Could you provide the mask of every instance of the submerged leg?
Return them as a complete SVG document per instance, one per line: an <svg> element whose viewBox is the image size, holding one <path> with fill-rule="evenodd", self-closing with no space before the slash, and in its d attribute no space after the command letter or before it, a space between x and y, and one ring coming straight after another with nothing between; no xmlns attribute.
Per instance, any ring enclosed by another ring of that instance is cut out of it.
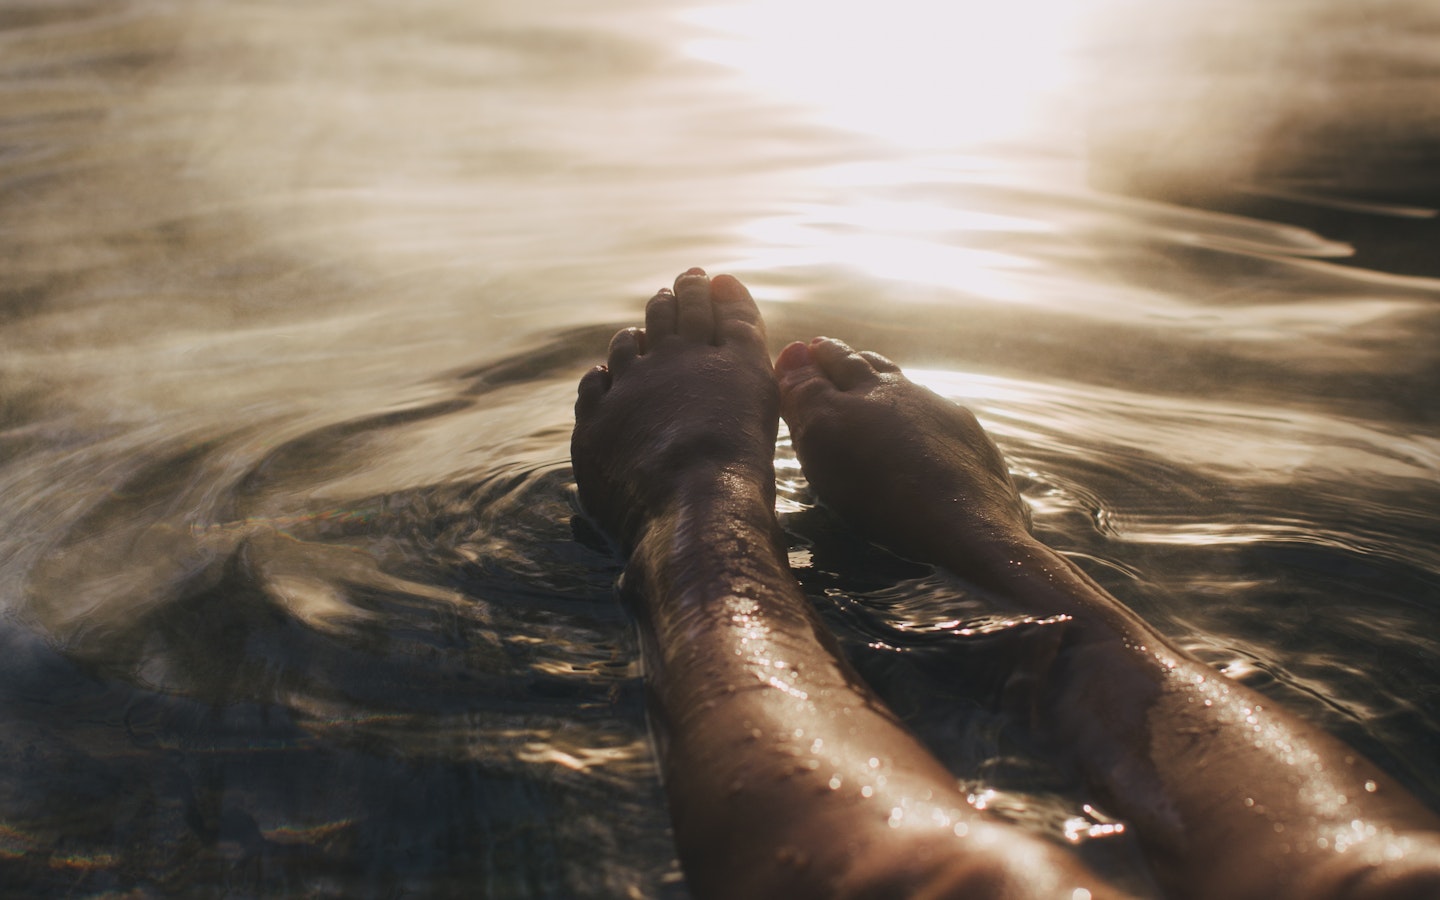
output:
<svg viewBox="0 0 1440 900"><path fill-rule="evenodd" d="M1064 641L1036 696L1037 725L1074 758L1111 809L1136 826L1163 883L1179 895L1210 898L1440 897L1440 820L1351 748L1199 662L1164 638L1064 558L1033 539L1000 453L968 411L909 381L892 362L829 339L786 347L777 362L784 414L806 475L821 497L864 532L908 557L939 564L1011 600L1026 613L1071 616Z"/></svg>
<svg viewBox="0 0 1440 900"><path fill-rule="evenodd" d="M571 453L583 507L629 555L621 586L638 611L652 714L680 856L693 892L701 898L1104 897L1116 894L1060 847L988 818L968 805L951 774L906 731L848 667L789 572L774 508L773 455L780 395L765 347L763 322L746 289L732 278L691 270L649 302L645 329L621 331L612 342L608 364L593 370L581 381Z"/></svg>

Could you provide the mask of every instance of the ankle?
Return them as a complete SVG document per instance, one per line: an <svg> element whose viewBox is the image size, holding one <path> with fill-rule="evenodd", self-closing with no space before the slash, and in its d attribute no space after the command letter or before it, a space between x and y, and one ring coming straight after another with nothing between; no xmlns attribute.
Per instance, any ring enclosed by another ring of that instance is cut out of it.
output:
<svg viewBox="0 0 1440 900"><path fill-rule="evenodd" d="M1074 563L1027 532L999 531L987 536L952 545L951 556L961 558L954 564L948 560L942 564L982 587L1004 597L1029 614L1043 616L1063 615L1070 618L1071 641L1078 644L1146 644L1164 641L1151 626L1107 592Z"/></svg>
<svg viewBox="0 0 1440 900"><path fill-rule="evenodd" d="M651 568L669 568L678 562L702 569L743 553L770 557L779 552L779 526L774 514L774 491L773 472L760 477L746 470L711 466L677 479L669 494L638 527L628 569L638 564Z"/></svg>

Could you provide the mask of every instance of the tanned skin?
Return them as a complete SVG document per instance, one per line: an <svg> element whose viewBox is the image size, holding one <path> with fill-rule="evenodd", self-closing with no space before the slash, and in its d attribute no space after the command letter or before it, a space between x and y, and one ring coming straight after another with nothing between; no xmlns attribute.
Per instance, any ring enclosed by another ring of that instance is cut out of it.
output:
<svg viewBox="0 0 1440 900"><path fill-rule="evenodd" d="M915 739L848 666L791 574L775 513L774 444L782 411L807 477L822 500L870 537L903 555L950 569L1032 615L1068 617L1032 697L1036 728L1082 769L1107 808L1136 828L1161 884L1175 896L1230 898L1440 897L1440 821L1357 752L1185 654L1027 531L1023 507L999 451L968 411L907 380L894 363L825 338L787 346L772 369L759 309L739 281L692 268L647 303L644 326L617 333L606 360L580 381L572 455L582 506L627 556L620 588L638 613L652 714L679 852L692 892L699 898L1124 897L1060 846L973 809L949 772Z"/></svg>

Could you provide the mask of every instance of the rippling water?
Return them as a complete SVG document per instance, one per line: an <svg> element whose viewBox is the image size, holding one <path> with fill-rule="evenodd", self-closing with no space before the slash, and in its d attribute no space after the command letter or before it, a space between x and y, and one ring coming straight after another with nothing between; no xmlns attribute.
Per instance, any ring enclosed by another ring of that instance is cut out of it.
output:
<svg viewBox="0 0 1440 900"><path fill-rule="evenodd" d="M800 0L694 8L652 0L535 2L0 1L0 677L0 881L8 895L685 897L646 731L635 638L610 589L618 566L576 515L567 447L574 382L655 288L694 263L748 280L778 343L825 332L894 356L931 386L974 407L1008 453L1042 535L1187 648L1351 740L1431 803L1440 806L1440 549L1440 288L1435 207L1440 205L1440 15L1422 2L1268 4L1015 3L1011 12L904 2L847 14ZM783 439L781 509L797 574L860 667L988 807L1065 841L1144 888L1131 846L1085 835L1103 819L1072 780L1042 763L1003 689L1040 622L1006 618L961 582L862 546L815 504Z"/></svg>

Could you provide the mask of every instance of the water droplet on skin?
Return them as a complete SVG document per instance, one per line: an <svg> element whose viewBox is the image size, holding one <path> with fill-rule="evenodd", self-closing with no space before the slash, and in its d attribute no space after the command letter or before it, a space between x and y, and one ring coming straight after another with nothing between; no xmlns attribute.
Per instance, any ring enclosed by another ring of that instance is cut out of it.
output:
<svg viewBox="0 0 1440 900"><path fill-rule="evenodd" d="M1376 793L1378 786L1373 780L1367 780L1364 784L1364 790L1369 793Z"/></svg>
<svg viewBox="0 0 1440 900"><path fill-rule="evenodd" d="M805 763L807 769L812 771L818 769L820 764L818 760L811 759Z"/></svg>
<svg viewBox="0 0 1440 900"><path fill-rule="evenodd" d="M878 768L881 762L875 757L871 757L868 761L869 767L873 769Z"/></svg>
<svg viewBox="0 0 1440 900"><path fill-rule="evenodd" d="M863 797L868 798L873 797L874 789L870 785L866 785L862 787L860 792Z"/></svg>
<svg viewBox="0 0 1440 900"><path fill-rule="evenodd" d="M832 776L828 783L828 785L831 790L837 790L841 787L842 781L841 777L837 774Z"/></svg>

